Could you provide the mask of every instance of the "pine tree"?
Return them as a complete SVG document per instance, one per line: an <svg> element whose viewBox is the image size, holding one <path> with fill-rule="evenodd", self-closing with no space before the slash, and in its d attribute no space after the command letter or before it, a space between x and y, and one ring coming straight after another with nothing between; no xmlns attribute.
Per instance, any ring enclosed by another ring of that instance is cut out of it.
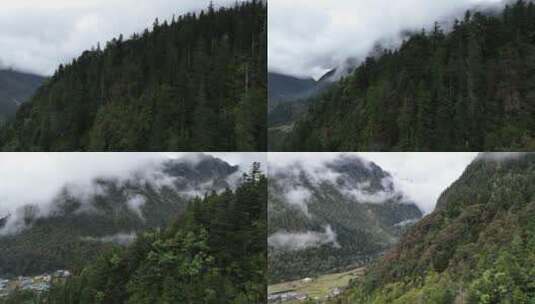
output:
<svg viewBox="0 0 535 304"><path fill-rule="evenodd" d="M433 106L430 92L426 88L426 84L422 81L418 86L416 94L417 116L416 121L417 121L415 141L418 147L420 147L425 151L430 150L433 144L432 141L434 137L434 127L433 123L434 119L433 110Z"/></svg>

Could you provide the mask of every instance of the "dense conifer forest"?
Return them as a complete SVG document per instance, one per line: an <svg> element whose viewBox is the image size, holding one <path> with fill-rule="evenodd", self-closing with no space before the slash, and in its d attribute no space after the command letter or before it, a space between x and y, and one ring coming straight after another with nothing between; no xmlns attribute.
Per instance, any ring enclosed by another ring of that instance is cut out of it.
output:
<svg viewBox="0 0 535 304"><path fill-rule="evenodd" d="M111 41L103 48L99 46L87 51L67 65L59 67L55 73L37 92L30 102L21 106L13 123L0 130L0 146L3 150L30 151L258 151L266 150L267 56L266 2L258 0L237 3L231 8L210 8L197 14L191 13L163 22L155 21L152 29L126 39L122 35Z"/></svg>
<svg viewBox="0 0 535 304"><path fill-rule="evenodd" d="M57 303L137 303L198 303L209 304L229 303L236 304L263 303L267 300L265 279L266 259L267 179L260 170L259 164L254 164L249 174L244 175L240 185L235 191L227 190L219 194L213 193L191 201L185 213L177 220L164 229L149 230L138 234L134 243L125 248L116 247L101 255L98 260L86 266L65 282L54 284L50 292L39 294L18 292L5 299L0 299L0 303Z"/></svg>
<svg viewBox="0 0 535 304"><path fill-rule="evenodd" d="M343 79L330 90L317 99L307 114L299 121L283 143L275 150L310 151L390 151L395 150L418 151L490 151L533 150L535 146L535 3L520 0L498 12L467 12L462 20L456 20L451 31L445 32L437 23L433 30L414 33L407 36L398 50L378 50L368 58L349 76ZM281 134L277 134L273 140L280 141Z"/></svg>
<svg viewBox="0 0 535 304"><path fill-rule="evenodd" d="M465 303L469 304L496 303L532 303L535 298L535 287L533 279L535 275L535 166L535 154L502 157L491 154L482 154L470 165L459 179L440 196L435 211L411 228L398 245L387 253L369 269L365 278L358 282L341 297L331 302L336 304L357 303L391 304L428 303L442 304Z"/></svg>

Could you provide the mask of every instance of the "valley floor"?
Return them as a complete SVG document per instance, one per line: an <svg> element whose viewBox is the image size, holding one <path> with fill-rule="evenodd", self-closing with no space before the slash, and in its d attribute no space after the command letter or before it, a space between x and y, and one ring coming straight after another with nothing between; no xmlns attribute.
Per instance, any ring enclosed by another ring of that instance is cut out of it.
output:
<svg viewBox="0 0 535 304"><path fill-rule="evenodd" d="M268 303L284 303L288 304L299 303L308 299L311 299L320 302L322 302L339 294L346 288L347 288L351 280L357 279L363 276L365 271L364 267L345 272L328 274L320 276L316 278L305 278L300 280L287 282L271 285L268 288Z"/></svg>

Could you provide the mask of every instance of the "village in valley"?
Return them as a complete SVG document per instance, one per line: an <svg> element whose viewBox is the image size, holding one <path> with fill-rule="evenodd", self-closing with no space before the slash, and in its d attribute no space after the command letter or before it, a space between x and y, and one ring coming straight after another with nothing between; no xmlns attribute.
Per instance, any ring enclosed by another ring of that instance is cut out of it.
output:
<svg viewBox="0 0 535 304"><path fill-rule="evenodd" d="M351 281L359 278L363 276L365 269L361 267L346 272L323 275L316 278L305 278L300 280L282 283L269 286L268 291L268 304L283 303L288 304L299 303L307 301L311 301L314 303L322 303L339 295L350 285Z"/></svg>
<svg viewBox="0 0 535 304"><path fill-rule="evenodd" d="M25 291L31 291L36 293L40 293L49 290L53 283L64 280L71 276L70 271L66 270L58 270L50 274L45 274L37 275L32 277L28 276L22 276L14 277L9 279L5 279L0 277L0 297L6 297L11 293L18 290Z"/></svg>

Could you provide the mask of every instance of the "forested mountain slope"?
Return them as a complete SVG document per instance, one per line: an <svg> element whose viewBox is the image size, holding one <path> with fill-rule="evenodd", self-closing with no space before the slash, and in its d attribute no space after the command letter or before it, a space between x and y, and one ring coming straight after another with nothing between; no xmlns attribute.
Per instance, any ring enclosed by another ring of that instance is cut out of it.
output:
<svg viewBox="0 0 535 304"><path fill-rule="evenodd" d="M358 283L342 297L332 303L393 303L435 303L439 304L468 303L532 303L535 298L535 287L533 279L535 275L535 181L535 154L503 154L483 153L466 170L460 178L441 195L435 211L423 219L408 231L397 246L370 268L364 280Z"/></svg>
<svg viewBox="0 0 535 304"><path fill-rule="evenodd" d="M164 227L183 213L193 195L203 195L212 191L220 191L232 186L239 173L238 168L212 156L201 156L199 160L179 159L166 162L147 175L136 173L124 180L104 176L95 180L86 190L74 185L66 185L49 205L27 205L0 221L0 276L4 278L19 275L36 275L61 269L78 270L105 250L131 241L135 234L151 228Z"/></svg>
<svg viewBox="0 0 535 304"><path fill-rule="evenodd" d="M0 124L6 120L14 117L18 107L29 99L43 82L44 78L33 74L23 73L12 70L0 70Z"/></svg>
<svg viewBox="0 0 535 304"><path fill-rule="evenodd" d="M98 47L86 52L66 66L60 66L48 83L38 90L30 102L22 106L14 123L0 131L0 144L4 150L89 151L100 150L121 151L264 151L266 144L266 64L266 54L266 1L252 0L237 3L232 8L208 9L198 14L187 14L168 22L155 22L152 29L125 39L121 36L107 43L104 49Z"/></svg>
<svg viewBox="0 0 535 304"><path fill-rule="evenodd" d="M396 150L419 151L492 151L533 150L535 146L535 35L535 6L533 2L520 1L506 7L499 13L467 12L463 20L455 22L451 31L445 33L437 24L431 32L412 33L397 50L386 50L379 56L367 58L351 75L341 81L319 99L298 124L280 149L306 151L383 151Z"/></svg>
<svg viewBox="0 0 535 304"><path fill-rule="evenodd" d="M270 283L303 278L366 263L396 242L401 232L406 226L421 218L422 214L418 207L397 190L391 176L376 165L354 156L343 155L324 164L296 163L290 166L270 171L268 208L269 220L268 232L269 256L268 260Z"/></svg>
<svg viewBox="0 0 535 304"><path fill-rule="evenodd" d="M318 81L311 78L298 78L291 76L272 72L268 72L268 127L276 127L291 123L302 115L313 101L312 97L319 95L330 87L335 82L336 70L332 70L323 75ZM269 138L268 141L277 136L277 134L268 133Z"/></svg>
<svg viewBox="0 0 535 304"><path fill-rule="evenodd" d="M266 260L266 211L267 189L266 179L260 171L257 164L250 173L243 177L241 183L235 191L227 190L219 194L209 194L202 199L198 198L190 202L186 211L176 220L164 228L140 233L133 244L123 249L118 248L111 250L100 256L96 262L87 265L64 283L55 285L50 292L37 296L21 293L16 294L0 303L22 303L25 299L31 303L68 304L111 303L152 303L231 304L265 303L267 298L265 278Z"/></svg>
<svg viewBox="0 0 535 304"><path fill-rule="evenodd" d="M281 102L287 102L307 96L315 87L317 83L313 78L300 78L282 74L273 72L268 72L268 93L270 104L271 105Z"/></svg>

